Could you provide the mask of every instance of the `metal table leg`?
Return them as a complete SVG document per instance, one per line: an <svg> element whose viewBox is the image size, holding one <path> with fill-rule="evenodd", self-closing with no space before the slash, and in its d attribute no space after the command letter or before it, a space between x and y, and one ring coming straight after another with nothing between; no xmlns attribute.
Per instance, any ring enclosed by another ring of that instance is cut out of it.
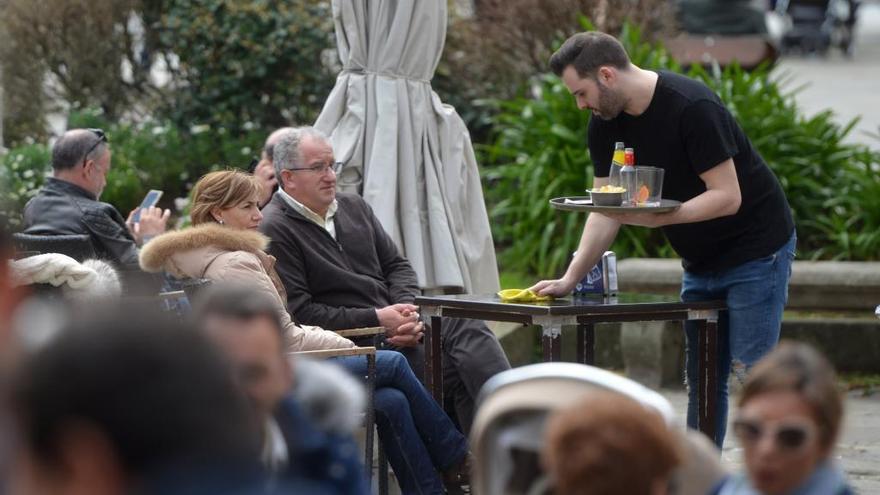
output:
<svg viewBox="0 0 880 495"><path fill-rule="evenodd" d="M542 342L542 356L544 362L557 362L561 361L561 341L562 325L566 322L550 318L534 318L533 323L541 328Z"/></svg>
<svg viewBox="0 0 880 495"><path fill-rule="evenodd" d="M696 321L699 338L698 344L699 348L698 371L699 378L698 383L698 424L699 430L711 439L716 441L717 394L719 377L717 372L718 358L717 311L706 312L711 313Z"/></svg>
<svg viewBox="0 0 880 495"><path fill-rule="evenodd" d="M425 386L442 408L443 400L442 352L440 335L441 333L442 317L435 315L430 318L431 323L429 331L425 335L425 354L426 358L425 381Z"/></svg>
<svg viewBox="0 0 880 495"><path fill-rule="evenodd" d="M584 364L593 365L595 361L595 331L594 324L590 323L577 324L577 350L576 354L577 362Z"/></svg>
<svg viewBox="0 0 880 495"><path fill-rule="evenodd" d="M376 354L367 354L367 374L366 378L367 386L367 401L365 413L364 424L365 433L364 438L364 444L366 452L364 454L364 462L367 475L367 487L372 483L373 471L373 437L376 424L376 412L373 402L373 395L376 389Z"/></svg>

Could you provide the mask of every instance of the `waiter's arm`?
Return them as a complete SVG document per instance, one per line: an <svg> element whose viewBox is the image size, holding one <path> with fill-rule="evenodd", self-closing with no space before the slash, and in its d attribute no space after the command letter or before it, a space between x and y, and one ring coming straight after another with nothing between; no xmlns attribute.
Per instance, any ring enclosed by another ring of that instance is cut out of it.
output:
<svg viewBox="0 0 880 495"><path fill-rule="evenodd" d="M583 277L598 261L601 256L610 246L616 237L620 224L617 220L603 215L593 213L588 216L576 254L563 277L555 280L543 280L529 288L543 295L562 296L568 294ZM594 178L594 188L599 188L608 183L608 178Z"/></svg>
<svg viewBox="0 0 880 495"><path fill-rule="evenodd" d="M680 208L673 212L662 214L622 214L608 215L623 224L656 227L667 225L699 222L734 214L739 210L741 203L741 193L735 168L732 158L729 158L699 176L706 185L706 191L682 204Z"/></svg>

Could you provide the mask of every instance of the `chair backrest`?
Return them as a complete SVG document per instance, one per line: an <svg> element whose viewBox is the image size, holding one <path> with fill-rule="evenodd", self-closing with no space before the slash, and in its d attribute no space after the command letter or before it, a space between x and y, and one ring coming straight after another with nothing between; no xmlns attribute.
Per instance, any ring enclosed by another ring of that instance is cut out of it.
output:
<svg viewBox="0 0 880 495"><path fill-rule="evenodd" d="M547 418L555 411L573 405L591 391L599 389L624 395L659 413L674 432L681 427L676 423L674 412L669 402L659 394L631 380L591 366L569 363L543 363L511 369L498 374L485 384L478 399L479 406L471 433L471 444L476 462L472 478L474 492L483 495L510 494L535 494L552 493L540 463L540 453L543 445L544 429ZM677 490L672 493L705 493L712 484L704 488ZM687 443L683 430L679 430L682 444ZM717 482L721 475L712 475Z"/></svg>
<svg viewBox="0 0 880 495"><path fill-rule="evenodd" d="M66 255L77 261L81 262L87 259L97 257L89 235L39 235L20 233L15 233L13 236L13 241L18 251L34 251L42 254L53 253L58 253Z"/></svg>

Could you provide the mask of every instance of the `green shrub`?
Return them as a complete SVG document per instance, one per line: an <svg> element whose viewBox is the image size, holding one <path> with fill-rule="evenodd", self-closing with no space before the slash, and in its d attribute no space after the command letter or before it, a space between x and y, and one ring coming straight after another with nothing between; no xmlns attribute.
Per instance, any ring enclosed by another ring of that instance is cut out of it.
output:
<svg viewBox="0 0 880 495"><path fill-rule="evenodd" d="M780 179L796 218L801 258L861 260L877 259L880 251L880 155L863 146L843 143L853 124L841 127L833 122L829 111L806 118L797 108L792 93L784 90L770 68L762 67L748 73L734 65L711 73L697 66L688 75L703 80L720 95L764 158ZM553 197L579 195L592 183L592 164L586 149L586 127L590 114L578 110L569 92L555 75L542 75L532 85L532 96L495 103L498 113L493 122L495 133L489 145L479 147L494 238L499 249L501 268L546 276L558 276L567 264L582 232L585 215L553 210L546 203ZM667 257L676 256L658 229L624 226L612 247L622 257ZM638 30L625 27L620 37L635 64L648 69L681 70L661 46L642 42Z"/></svg>
<svg viewBox="0 0 880 495"><path fill-rule="evenodd" d="M234 129L247 129L248 123L273 129L293 122L308 123L316 118L324 100L332 88L339 70L335 48L333 16L330 3L311 0L289 0L284 2L261 0L166 0L157 28L159 49L176 55L178 62L169 68L176 89L162 110L175 123L185 127L197 122Z"/></svg>
<svg viewBox="0 0 880 495"><path fill-rule="evenodd" d="M203 174L213 169L246 165L254 155L258 155L266 132L254 129L240 135L230 135L225 128L211 129L206 127L185 133L168 123L148 122L137 124L108 124L95 111L72 114L69 127L101 127L107 132L112 152L112 165L107 178L107 185L100 199L113 205L124 215L137 206L149 189L162 189L164 193L161 206L173 208L173 199L187 195L194 181ZM13 148L0 161L0 180L8 190L8 215L13 225L18 225L24 205L41 187L45 177L51 173L50 150L44 143Z"/></svg>

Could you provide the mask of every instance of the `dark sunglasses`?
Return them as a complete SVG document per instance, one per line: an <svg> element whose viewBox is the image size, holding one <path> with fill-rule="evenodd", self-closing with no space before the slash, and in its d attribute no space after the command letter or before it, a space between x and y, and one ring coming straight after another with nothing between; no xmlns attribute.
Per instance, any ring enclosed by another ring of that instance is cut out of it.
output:
<svg viewBox="0 0 880 495"><path fill-rule="evenodd" d="M798 451L806 445L816 433L815 427L809 423L791 422L765 422L743 419L739 419L733 422L734 433L743 444L755 444L766 435L772 435L776 446L783 450L790 452Z"/></svg>
<svg viewBox="0 0 880 495"><path fill-rule="evenodd" d="M102 129L94 128L85 129L93 134L98 138L94 143L83 156L83 162L84 166L89 154L96 149L99 144L104 143L108 143L109 141L105 133Z"/></svg>

